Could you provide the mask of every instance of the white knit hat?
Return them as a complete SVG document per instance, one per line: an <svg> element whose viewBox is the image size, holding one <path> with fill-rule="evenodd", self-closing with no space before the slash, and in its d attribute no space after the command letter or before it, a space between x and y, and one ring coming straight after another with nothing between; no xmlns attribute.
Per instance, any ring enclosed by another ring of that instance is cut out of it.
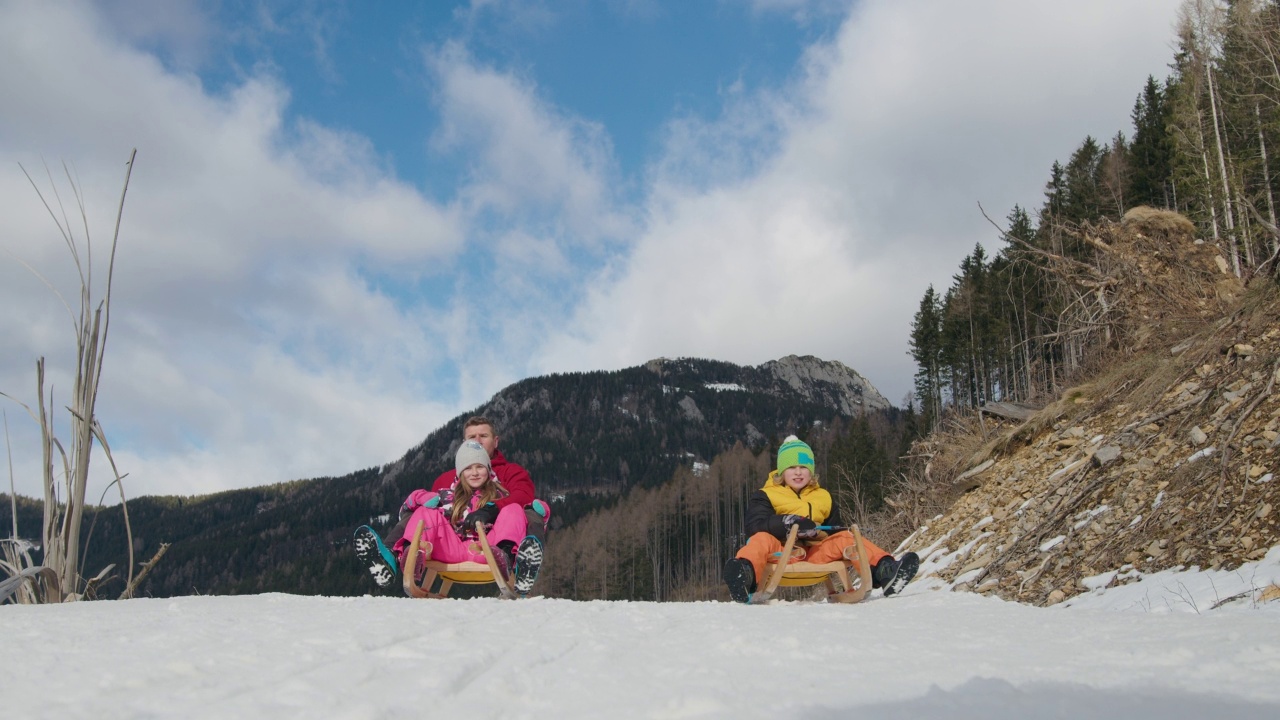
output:
<svg viewBox="0 0 1280 720"><path fill-rule="evenodd" d="M486 468L491 470L490 458L482 445L474 440L467 440L458 448L455 464L457 474L460 478L464 469L474 464L483 464Z"/></svg>

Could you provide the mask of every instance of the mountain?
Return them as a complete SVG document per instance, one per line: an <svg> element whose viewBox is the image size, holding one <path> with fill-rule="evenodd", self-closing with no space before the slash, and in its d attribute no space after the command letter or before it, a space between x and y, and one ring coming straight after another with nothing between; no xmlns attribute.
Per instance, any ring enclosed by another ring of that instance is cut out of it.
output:
<svg viewBox="0 0 1280 720"><path fill-rule="evenodd" d="M778 438L840 415L847 417L890 409L890 404L864 377L842 363L792 355L754 367L701 359L657 359L623 371L561 374L523 380L504 389L473 414L483 414L497 423L504 455L530 470L541 494L562 494L578 491L615 491L635 485L654 485L667 481L677 466L707 461L739 442L756 449L775 444ZM385 471L380 482L404 490L420 487L423 480L451 467L467 414L454 419Z"/></svg>
<svg viewBox="0 0 1280 720"><path fill-rule="evenodd" d="M138 561L148 558L165 542L171 547L138 589L140 595L161 596L279 591L344 595L365 594L371 586L356 567L349 544L352 531L362 523L386 528L409 491L429 485L437 474L451 468L465 418L481 413L496 422L504 455L528 468L542 497L553 499L553 528L565 528L594 509L612 504L634 487L662 487L678 469L699 466L738 445L763 453L787 435L845 423L856 415L891 416L898 413L866 379L845 365L812 357L789 356L753 367L702 359L660 359L618 371L557 374L523 380L501 390L489 402L444 424L394 462L341 476L302 480L199 497L144 497L131 500L127 507ZM85 521L92 538L85 567L126 566L124 524L119 507L102 509ZM19 504L19 522L24 534L35 535L40 523L39 504L29 500ZM106 585L102 594L114 596L121 589Z"/></svg>

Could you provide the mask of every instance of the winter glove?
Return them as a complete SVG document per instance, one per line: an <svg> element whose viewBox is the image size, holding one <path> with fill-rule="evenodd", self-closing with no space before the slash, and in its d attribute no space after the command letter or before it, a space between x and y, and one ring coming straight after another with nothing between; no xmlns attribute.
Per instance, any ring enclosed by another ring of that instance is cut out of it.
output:
<svg viewBox="0 0 1280 720"><path fill-rule="evenodd" d="M798 526L799 530L796 537L806 539L816 537L818 533L817 526L811 519L803 516L793 514L783 515L783 522L785 530L789 533L792 525Z"/></svg>
<svg viewBox="0 0 1280 720"><path fill-rule="evenodd" d="M498 508L491 502L472 511L465 516L462 524L464 529L468 531L472 530L475 526L477 522L483 522L486 526L490 526L496 521L498 513Z"/></svg>
<svg viewBox="0 0 1280 720"><path fill-rule="evenodd" d="M403 504L399 511L399 519L401 520L410 515L419 507L438 507L441 501L440 496L436 493L427 490L419 489L410 494Z"/></svg>

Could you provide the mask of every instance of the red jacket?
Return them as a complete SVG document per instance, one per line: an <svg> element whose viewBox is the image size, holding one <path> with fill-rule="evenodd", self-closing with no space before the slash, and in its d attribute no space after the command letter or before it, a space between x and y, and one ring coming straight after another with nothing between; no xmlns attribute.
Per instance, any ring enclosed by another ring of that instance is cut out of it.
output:
<svg viewBox="0 0 1280 720"><path fill-rule="evenodd" d="M507 505L515 504L522 508L532 503L535 497L534 485L528 473L522 466L507 461L500 449L495 449L491 462L491 468L499 481L509 494L505 497L496 500L495 505L499 510ZM456 469L444 472L434 481L431 490L437 494L452 487L457 478Z"/></svg>

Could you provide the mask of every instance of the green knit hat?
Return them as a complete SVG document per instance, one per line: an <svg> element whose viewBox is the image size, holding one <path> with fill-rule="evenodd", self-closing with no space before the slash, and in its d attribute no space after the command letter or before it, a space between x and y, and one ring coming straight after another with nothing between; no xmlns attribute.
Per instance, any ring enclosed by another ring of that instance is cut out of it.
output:
<svg viewBox="0 0 1280 720"><path fill-rule="evenodd" d="M779 448L777 459L777 470L779 474L791 467L800 466L808 468L810 472L816 474L816 466L813 452L810 446L793 435L787 437Z"/></svg>

